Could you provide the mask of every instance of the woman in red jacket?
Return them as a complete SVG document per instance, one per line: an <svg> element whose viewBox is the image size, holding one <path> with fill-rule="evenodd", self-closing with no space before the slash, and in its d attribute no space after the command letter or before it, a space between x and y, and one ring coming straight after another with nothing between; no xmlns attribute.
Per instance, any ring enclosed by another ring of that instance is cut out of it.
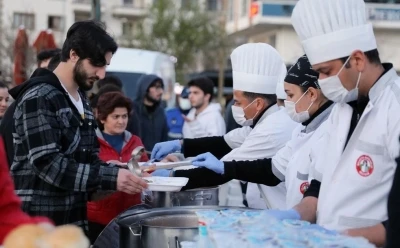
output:
<svg viewBox="0 0 400 248"><path fill-rule="evenodd" d="M138 146L143 146L141 139L126 130L129 114L132 108L132 101L119 92L109 92L100 96L97 105L97 117L99 128L97 131L97 135L100 146L99 156L103 161L113 163L125 163L130 160L132 151ZM116 192L111 195L101 200L88 203L89 237L92 243L93 243L104 228L111 221L118 215L130 207L141 203L141 194L129 195L122 192ZM148 157L145 153L140 160L143 162L147 161Z"/></svg>
<svg viewBox="0 0 400 248"><path fill-rule="evenodd" d="M4 144L2 137L0 137L0 245L2 245L4 239L12 230L20 225L25 224L43 224L43 226L51 226L50 222L47 218L41 217L31 217L23 212L21 209L21 202L14 192L14 184L10 175Z"/></svg>

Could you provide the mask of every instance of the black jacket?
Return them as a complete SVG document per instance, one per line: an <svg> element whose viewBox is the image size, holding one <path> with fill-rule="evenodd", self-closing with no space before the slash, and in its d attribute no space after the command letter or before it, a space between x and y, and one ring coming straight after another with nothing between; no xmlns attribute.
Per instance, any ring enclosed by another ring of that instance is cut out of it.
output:
<svg viewBox="0 0 400 248"><path fill-rule="evenodd" d="M157 106L153 113L149 113L144 105L144 99L151 84L156 81L162 79L154 75L143 75L138 82L138 87L135 98L134 103L134 110L138 115L140 123L140 137L145 147L146 151L151 151L156 143L162 142L168 140L168 135L169 129L167 123L166 116L164 110L161 106Z"/></svg>
<svg viewBox="0 0 400 248"><path fill-rule="evenodd" d="M118 168L110 166L102 162L98 156L99 145L95 131L96 123L87 99L83 92L79 92L84 106L84 117L80 114L55 74L49 72L42 76L33 77L21 87L15 89L15 95L20 97L15 104L14 119L14 141L15 157L10 171L14 180L16 192L22 201L22 209L27 213L34 216L46 216L53 220L56 225L73 224L83 227L87 232L87 210L86 206L90 193L99 190L116 190Z"/></svg>
<svg viewBox="0 0 400 248"><path fill-rule="evenodd" d="M10 167L12 163L14 158L14 148L13 137L12 133L14 132L14 114L16 105L20 99L24 94L27 90L36 85L42 83L42 77L50 75L54 73L46 69L40 68L34 72L29 80L20 85L13 88L9 90L10 95L16 100L10 105L3 117L0 127L0 133L3 138L7 155L7 159Z"/></svg>

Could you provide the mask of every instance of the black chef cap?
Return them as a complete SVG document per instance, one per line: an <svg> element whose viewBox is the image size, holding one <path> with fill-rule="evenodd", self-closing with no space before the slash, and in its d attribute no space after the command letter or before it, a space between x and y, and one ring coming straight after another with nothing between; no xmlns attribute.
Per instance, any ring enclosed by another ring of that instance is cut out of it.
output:
<svg viewBox="0 0 400 248"><path fill-rule="evenodd" d="M320 89L318 82L319 73L313 70L311 65L306 55L303 55L303 56L299 58L297 62L289 69L287 75L285 79L285 82L297 85L306 88L312 87L318 89Z"/></svg>

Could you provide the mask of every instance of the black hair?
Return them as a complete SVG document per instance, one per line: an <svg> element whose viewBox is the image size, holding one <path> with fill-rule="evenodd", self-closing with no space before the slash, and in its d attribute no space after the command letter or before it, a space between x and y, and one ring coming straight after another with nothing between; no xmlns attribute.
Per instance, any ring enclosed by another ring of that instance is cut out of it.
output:
<svg viewBox="0 0 400 248"><path fill-rule="evenodd" d="M364 53L370 63L379 65L381 62L378 50L377 49L373 49L375 50L372 50L365 52ZM344 63L346 62L349 57L349 56L345 57L339 59ZM348 62L345 66L346 68L350 68L351 66Z"/></svg>
<svg viewBox="0 0 400 248"><path fill-rule="evenodd" d="M49 64L48 63L47 69L51 71L55 71L54 70L59 64L61 60L61 52L60 52L56 54L50 59Z"/></svg>
<svg viewBox="0 0 400 248"><path fill-rule="evenodd" d="M42 51L37 54L37 59L38 67L42 61L47 60L52 58L61 52L61 49L57 48L56 49L52 49L44 50Z"/></svg>
<svg viewBox="0 0 400 248"><path fill-rule="evenodd" d="M0 88L4 88L9 89L8 85L3 82L0 81Z"/></svg>
<svg viewBox="0 0 400 248"><path fill-rule="evenodd" d="M95 108L96 107L100 96L106 93L113 92L118 92L122 93L122 89L114 85L110 84L108 84L99 89L98 93L96 94L92 94L92 96L90 98L90 103L93 108Z"/></svg>
<svg viewBox="0 0 400 248"><path fill-rule="evenodd" d="M214 84L212 80L206 77L199 77L193 79L188 82L188 87L194 86L200 88L206 96L206 94L209 94L210 96L209 102L211 102L213 98L214 94Z"/></svg>
<svg viewBox="0 0 400 248"><path fill-rule="evenodd" d="M123 88L123 86L122 82L118 77L114 76L107 76L97 82L97 85L99 89L107 85L113 85L121 89Z"/></svg>
<svg viewBox="0 0 400 248"><path fill-rule="evenodd" d="M274 94L264 94L248 92L243 92L244 97L246 97L249 101L253 101L257 98L261 98L265 100L270 104L272 104L276 103L277 100L277 96Z"/></svg>
<svg viewBox="0 0 400 248"><path fill-rule="evenodd" d="M74 50L77 55L78 55L80 60L88 59L92 65L97 67L101 67L106 65L106 61L105 56L107 52L115 53L118 47L114 39L107 33L103 24L92 20L82 21L76 22L70 27L67 33L66 39L63 45L61 55L61 61L66 62L70 57L70 51Z"/></svg>

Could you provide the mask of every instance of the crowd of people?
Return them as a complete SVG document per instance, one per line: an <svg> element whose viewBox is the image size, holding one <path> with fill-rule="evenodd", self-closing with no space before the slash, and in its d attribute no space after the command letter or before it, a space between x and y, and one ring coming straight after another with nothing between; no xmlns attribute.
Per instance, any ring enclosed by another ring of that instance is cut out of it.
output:
<svg viewBox="0 0 400 248"><path fill-rule="evenodd" d="M99 22L81 21L71 25L61 49L44 52L38 55L38 67L26 82L11 89L0 82L0 191L0 245L11 231L24 224L37 224L46 228L71 224L80 227L93 243L109 222L130 207L141 203L141 194L148 186L145 180L131 173L126 166L134 149L142 145L146 150L140 161L175 161L180 159L172 154L181 153L185 158L192 157L195 168L184 170L159 170L142 176L185 177L190 179L183 190L221 185L235 179L248 183L243 188L245 206L265 210L271 218L305 220L315 223L327 232L363 237L379 247L399 247L400 219L399 183L400 117L400 79L391 63L381 63L372 25L366 21L364 0L299 0L293 11L292 23L302 43L305 52L288 71L276 48L264 43L248 43L235 48L231 54L234 99L223 118L220 105L213 102L214 84L210 79L203 77L191 79L176 99L177 108L166 110L162 108L163 80L156 75L143 75L138 81L135 99L130 99L124 95L123 83L116 77L106 75L106 68L119 46ZM99 90L95 93L87 94L94 86ZM228 122L229 117L236 121L235 126ZM11 96L14 102L8 107Z"/></svg>

